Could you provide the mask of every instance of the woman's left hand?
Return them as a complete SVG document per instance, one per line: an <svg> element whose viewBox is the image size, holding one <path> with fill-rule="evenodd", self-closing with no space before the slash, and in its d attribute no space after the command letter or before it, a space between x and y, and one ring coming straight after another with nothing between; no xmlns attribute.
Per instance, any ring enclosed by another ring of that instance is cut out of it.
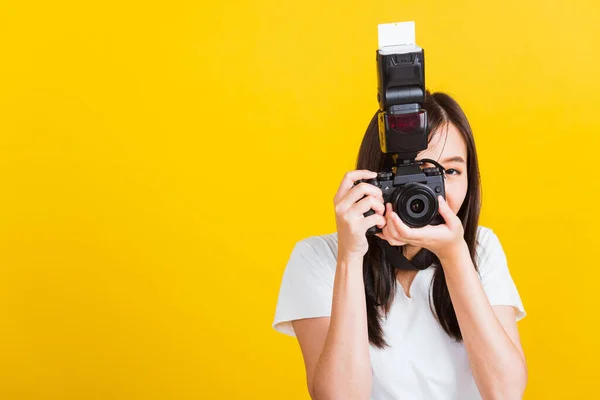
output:
<svg viewBox="0 0 600 400"><path fill-rule="evenodd" d="M464 230L461 220L456 216L442 196L438 196L439 209L438 212L443 218L446 224L436 225L429 225L419 228L411 228L404 223L397 214L393 211L391 203L386 203L386 214L385 212L386 224L380 233L375 234L380 238L388 241L391 246L401 246L407 244L417 247L423 247L433 252L440 260L452 257L462 250L466 244L464 240Z"/></svg>

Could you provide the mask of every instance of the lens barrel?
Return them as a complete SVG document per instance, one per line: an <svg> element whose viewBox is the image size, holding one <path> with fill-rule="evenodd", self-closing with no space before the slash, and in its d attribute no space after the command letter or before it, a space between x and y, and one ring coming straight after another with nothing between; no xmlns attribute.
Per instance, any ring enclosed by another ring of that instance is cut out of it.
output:
<svg viewBox="0 0 600 400"><path fill-rule="evenodd" d="M411 227L422 227L431 223L438 211L438 204L437 197L431 188L421 183L409 183L398 188L392 195L392 203L394 210L404 222Z"/></svg>

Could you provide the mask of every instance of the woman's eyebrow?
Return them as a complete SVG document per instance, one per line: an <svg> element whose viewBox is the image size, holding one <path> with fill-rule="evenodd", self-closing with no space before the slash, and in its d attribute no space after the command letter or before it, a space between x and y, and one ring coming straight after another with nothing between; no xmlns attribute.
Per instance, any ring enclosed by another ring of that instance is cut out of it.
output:
<svg viewBox="0 0 600 400"><path fill-rule="evenodd" d="M455 157L450 157L445 159L441 161L442 165L443 163L454 162L458 162L465 163L465 160L460 156L453 156Z"/></svg>

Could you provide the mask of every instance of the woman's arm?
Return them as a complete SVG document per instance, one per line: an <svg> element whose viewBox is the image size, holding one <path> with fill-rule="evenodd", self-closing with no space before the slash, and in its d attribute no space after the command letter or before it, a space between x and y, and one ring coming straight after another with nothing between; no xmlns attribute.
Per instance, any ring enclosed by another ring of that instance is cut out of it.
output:
<svg viewBox="0 0 600 400"><path fill-rule="evenodd" d="M322 400L331 399L370 399L372 376L370 360L365 297L362 270L362 258L343 258L338 258L333 291L331 318L313 318L297 320L292 323L301 348L306 368L308 389L312 399Z"/></svg>
<svg viewBox="0 0 600 400"><path fill-rule="evenodd" d="M481 394L484 399L522 399L527 381L527 368L516 325L514 308L506 306L491 306L472 262L467 246L465 242L458 250L440 261L443 267L450 296L455 310L474 379Z"/></svg>

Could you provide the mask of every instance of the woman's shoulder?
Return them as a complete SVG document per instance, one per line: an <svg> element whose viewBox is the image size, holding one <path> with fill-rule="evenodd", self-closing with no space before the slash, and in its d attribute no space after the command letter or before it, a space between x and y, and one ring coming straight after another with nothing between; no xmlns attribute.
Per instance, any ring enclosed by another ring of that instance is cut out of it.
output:
<svg viewBox="0 0 600 400"><path fill-rule="evenodd" d="M337 264L337 233L330 233L319 235L309 236L297 241L294 246L286 267L285 276L299 284L299 282L313 282L313 286L320 283L324 283L329 287L333 286L334 277Z"/></svg>
<svg viewBox="0 0 600 400"><path fill-rule="evenodd" d="M328 254L330 253L337 254L338 242L338 236L336 232L326 234L316 235L307 237L298 241L296 245L311 247L318 254Z"/></svg>
<svg viewBox="0 0 600 400"><path fill-rule="evenodd" d="M332 233L310 236L300 240L295 244L294 251L305 257L318 261L320 264L330 266L332 263L335 268L337 258L338 240L337 232Z"/></svg>
<svg viewBox="0 0 600 400"><path fill-rule="evenodd" d="M479 264L484 260L485 260L489 257L491 253L496 253L499 251L503 251L498 237L494 231L490 228L485 226L479 225L477 230L476 239L476 256Z"/></svg>
<svg viewBox="0 0 600 400"><path fill-rule="evenodd" d="M485 226L479 225L477 229L476 236L476 241L478 246L485 245L489 240L490 236L495 234L491 228Z"/></svg>

